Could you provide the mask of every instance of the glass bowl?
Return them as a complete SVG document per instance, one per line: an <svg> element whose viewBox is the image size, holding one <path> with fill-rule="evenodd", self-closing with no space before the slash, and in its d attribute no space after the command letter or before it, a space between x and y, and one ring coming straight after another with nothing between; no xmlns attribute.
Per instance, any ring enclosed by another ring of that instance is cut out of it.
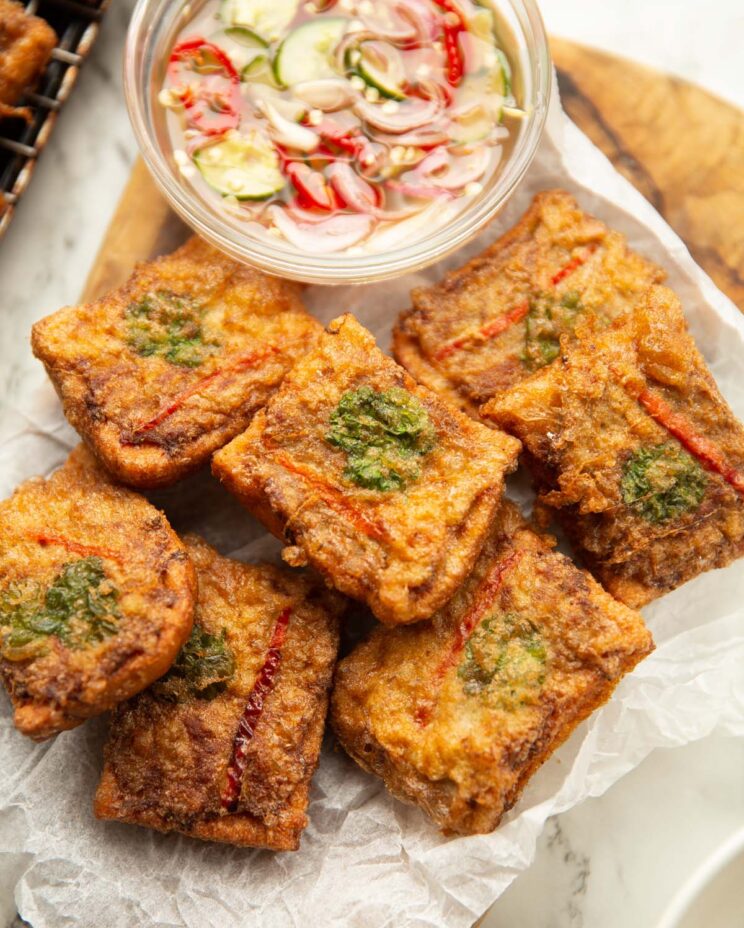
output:
<svg viewBox="0 0 744 928"><path fill-rule="evenodd" d="M302 252L288 243L252 235L211 207L181 175L173 155L162 108L156 100L162 86L169 52L177 33L201 3L182 0L139 0L130 23L125 50L124 73L126 103L135 135L146 164L172 208L195 232L235 259L278 276L312 283L329 284L364 283L389 278L429 265L463 245L494 217L516 188L534 157L544 126L550 96L552 71L547 38L537 4L534 0L492 0L491 6L498 11L500 26L510 32L509 50L521 103L527 114L520 122L518 134L492 182L448 223L430 231L423 230L420 237L376 253L315 254Z"/></svg>

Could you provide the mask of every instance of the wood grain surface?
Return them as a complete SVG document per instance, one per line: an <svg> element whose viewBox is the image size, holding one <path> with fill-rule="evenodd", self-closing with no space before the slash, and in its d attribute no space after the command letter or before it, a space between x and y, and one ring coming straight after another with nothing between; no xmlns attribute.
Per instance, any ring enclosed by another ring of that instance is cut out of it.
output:
<svg viewBox="0 0 744 928"><path fill-rule="evenodd" d="M558 73L562 101L568 114L618 168L653 204L687 244L696 260L744 312L744 113L698 87L612 55L553 38L551 46ZM85 286L83 300L93 299L127 279L135 261L172 249L184 235L182 224L169 209L143 165L137 161Z"/></svg>
<svg viewBox="0 0 744 928"><path fill-rule="evenodd" d="M690 83L614 56L554 38L550 45L558 74L562 102L568 114L614 164L648 199L685 241L695 259L708 273L744 312L744 112Z"/></svg>

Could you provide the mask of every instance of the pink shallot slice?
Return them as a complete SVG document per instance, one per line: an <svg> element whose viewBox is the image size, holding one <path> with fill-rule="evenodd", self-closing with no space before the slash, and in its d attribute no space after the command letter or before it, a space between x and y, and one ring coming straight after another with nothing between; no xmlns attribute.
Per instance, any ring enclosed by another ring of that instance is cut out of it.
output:
<svg viewBox="0 0 744 928"><path fill-rule="evenodd" d="M386 187L405 196L418 199L435 200L446 200L452 198L453 194L448 191L436 186L427 186L423 184L391 180L386 182Z"/></svg>
<svg viewBox="0 0 744 928"><path fill-rule="evenodd" d="M312 254L329 254L347 249L358 243L368 235L372 226L372 217L367 214L336 214L320 222L295 221L280 206L271 206L268 211L274 224L287 241L300 250Z"/></svg>
<svg viewBox="0 0 744 928"><path fill-rule="evenodd" d="M471 154L448 158L441 148L433 152L419 165L415 173L419 175L427 182L446 190L459 190L479 180L488 168L491 156L490 151L484 148L480 148Z"/></svg>
<svg viewBox="0 0 744 928"><path fill-rule="evenodd" d="M396 135L414 130L433 122L439 115L443 108L442 102L438 100L430 100L401 104L398 110L394 112L386 112L384 108L378 105L370 103L365 100L359 100L355 105L354 110L366 123L384 132Z"/></svg>
<svg viewBox="0 0 744 928"><path fill-rule="evenodd" d="M441 125L421 127L417 130L398 135L375 133L374 138L381 143L391 146L397 145L428 150L447 144L452 140L447 126Z"/></svg>
<svg viewBox="0 0 744 928"><path fill-rule="evenodd" d="M392 211L383 209L378 207L374 188L361 178L357 176L353 169L346 163L339 162L330 166L328 170L328 176L335 191L348 208L352 209L359 213L364 213L381 221L393 221L405 218L419 211L420 207L414 206L405 209Z"/></svg>

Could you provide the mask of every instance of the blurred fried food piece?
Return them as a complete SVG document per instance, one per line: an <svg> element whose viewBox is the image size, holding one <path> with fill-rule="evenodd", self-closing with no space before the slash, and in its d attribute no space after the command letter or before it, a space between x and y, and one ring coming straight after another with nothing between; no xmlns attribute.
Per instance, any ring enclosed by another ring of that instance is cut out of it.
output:
<svg viewBox="0 0 744 928"><path fill-rule="evenodd" d="M325 723L330 683L338 645L338 618L342 601L308 577L268 565L247 565L223 557L195 535L185 540L197 571L199 596L194 630L172 669L146 692L116 709L105 751L105 765L95 801L96 816L221 842L280 850L296 850L305 825L310 781L317 764Z"/></svg>
<svg viewBox="0 0 744 928"><path fill-rule="evenodd" d="M140 691L167 670L192 628L195 594L195 576L185 550L162 513L137 494L114 485L83 446L77 446L64 465L48 478L28 480L0 505L0 671L15 707L15 725L21 732L39 740L75 726Z"/></svg>
<svg viewBox="0 0 744 928"><path fill-rule="evenodd" d="M19 117L30 119L31 114L28 108L15 106L25 91L32 89L44 68L57 41L57 37L52 28L43 19L26 13L22 5L11 0L0 0L0 117Z"/></svg>
<svg viewBox="0 0 744 928"><path fill-rule="evenodd" d="M561 335L571 332L579 319L593 315L606 324L631 306L648 287L665 279L663 270L630 250L624 237L580 209L575 199L563 190L539 193L518 224L472 261L446 276L440 284L412 291L413 307L401 315L394 333L394 356L416 379L476 416L480 404L558 358Z"/></svg>
<svg viewBox="0 0 744 928"><path fill-rule="evenodd" d="M485 538L503 492L505 474L514 469L520 445L515 439L476 423L418 385L376 346L373 336L348 314L332 322L315 350L297 363L271 401L245 432L213 457L213 472L269 529L289 543L283 557L295 566L309 563L340 591L367 603L381 622L406 623L427 618L451 596L470 569Z"/></svg>
<svg viewBox="0 0 744 928"><path fill-rule="evenodd" d="M580 722L607 700L620 679L654 648L641 616L612 599L588 574L551 549L552 540L534 534L511 503L505 502L474 570L449 603L430 622L404 628L379 628L338 665L332 697L331 722L346 751L365 769L380 776L395 796L420 805L445 833L468 834L491 832L516 802L529 779Z"/></svg>
<svg viewBox="0 0 744 928"><path fill-rule="evenodd" d="M484 406L484 415L522 439L542 503L551 508L588 567L615 597L637 608L711 568L722 567L744 554L744 429L724 400L689 332L677 297L666 287L653 288L635 309L601 332L588 325L573 344L565 344L561 360Z"/></svg>
<svg viewBox="0 0 744 928"><path fill-rule="evenodd" d="M174 253L138 266L125 286L92 303L63 309L35 324L32 334L32 350L43 362L61 398L65 414L108 470L124 483L145 488L169 484L206 463L212 453L245 428L258 408L264 405L294 361L310 348L322 328L303 308L297 285L273 278L233 261L195 236Z"/></svg>

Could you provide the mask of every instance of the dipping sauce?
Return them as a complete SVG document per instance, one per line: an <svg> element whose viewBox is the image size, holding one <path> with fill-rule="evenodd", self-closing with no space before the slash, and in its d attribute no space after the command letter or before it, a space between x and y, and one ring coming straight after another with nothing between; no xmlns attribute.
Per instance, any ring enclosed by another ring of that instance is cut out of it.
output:
<svg viewBox="0 0 744 928"><path fill-rule="evenodd" d="M498 40L493 10L466 0L226 0L207 0L178 36L172 48L159 103L168 110L168 125L176 165L214 207L244 224L247 234L271 236L313 254L380 252L444 226L494 180L522 113L514 96L510 63Z"/></svg>

